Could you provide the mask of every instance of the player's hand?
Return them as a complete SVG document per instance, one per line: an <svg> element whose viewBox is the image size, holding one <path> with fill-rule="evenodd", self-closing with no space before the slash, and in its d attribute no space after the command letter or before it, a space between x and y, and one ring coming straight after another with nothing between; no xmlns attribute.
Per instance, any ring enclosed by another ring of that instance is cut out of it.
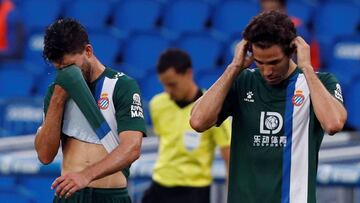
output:
<svg viewBox="0 0 360 203"><path fill-rule="evenodd" d="M302 70L307 69L313 69L311 63L310 51L310 47L305 41L302 37L298 36L293 40L292 45L296 45L297 57L297 63L298 67L302 69Z"/></svg>
<svg viewBox="0 0 360 203"><path fill-rule="evenodd" d="M65 175L59 177L55 179L51 186L51 189L56 189L55 194L61 198L63 197L67 198L74 194L77 191L84 188L90 183L90 179L86 177L83 173L79 172L74 172L76 173L69 173Z"/></svg>
<svg viewBox="0 0 360 203"><path fill-rule="evenodd" d="M54 98L55 99L60 102L64 102L66 101L68 97L68 93L60 86L56 84L54 88L53 96Z"/></svg>
<svg viewBox="0 0 360 203"><path fill-rule="evenodd" d="M230 65L228 66L234 66L240 68L240 70L242 70L249 67L252 63L254 59L253 58L252 53L251 55L247 55L247 52L249 48L249 46L248 42L244 39L242 39L236 46L234 56L232 61Z"/></svg>

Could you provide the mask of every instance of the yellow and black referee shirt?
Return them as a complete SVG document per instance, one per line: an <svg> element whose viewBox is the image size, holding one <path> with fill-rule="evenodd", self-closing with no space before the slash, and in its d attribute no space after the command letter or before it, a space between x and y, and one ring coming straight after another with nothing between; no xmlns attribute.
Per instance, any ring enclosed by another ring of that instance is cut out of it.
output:
<svg viewBox="0 0 360 203"><path fill-rule="evenodd" d="M158 158L156 162L153 174L153 180L167 187L176 186L201 187L210 185L212 181L211 170L212 163L216 146L223 147L228 147L230 144L230 121L226 121L219 127L214 127L202 133L198 133L192 129L189 123L190 113L194 103L181 108L173 101L172 101L167 93L162 93L155 96L150 103L150 112L155 134L159 136L159 151Z"/></svg>

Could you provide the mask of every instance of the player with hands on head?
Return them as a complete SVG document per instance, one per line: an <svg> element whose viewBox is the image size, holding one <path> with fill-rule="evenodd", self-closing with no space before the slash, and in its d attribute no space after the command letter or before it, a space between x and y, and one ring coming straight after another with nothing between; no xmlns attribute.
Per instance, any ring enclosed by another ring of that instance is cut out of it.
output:
<svg viewBox="0 0 360 203"><path fill-rule="evenodd" d="M311 65L309 45L301 37L297 36L295 27L291 20L286 14L276 11L262 12L253 18L243 32L243 39L237 44L234 57L232 61L220 77L202 97L198 99L193 108L190 123L193 128L199 132L206 130L215 125L221 124L228 116L232 116L232 134L230 162L228 203L251 202L316 202L316 177L318 154L324 132L332 135L341 130L346 122L347 113L343 105L343 99L340 85L335 77L328 73L315 73ZM253 69L248 68L253 61L257 67ZM295 53L297 57L297 64L292 59Z"/></svg>

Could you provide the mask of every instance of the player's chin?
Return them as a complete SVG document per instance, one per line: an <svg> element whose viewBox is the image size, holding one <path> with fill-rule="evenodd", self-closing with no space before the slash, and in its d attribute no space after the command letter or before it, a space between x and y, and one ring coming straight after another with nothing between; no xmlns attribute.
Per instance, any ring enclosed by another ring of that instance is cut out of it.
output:
<svg viewBox="0 0 360 203"><path fill-rule="evenodd" d="M266 83L270 85L277 85L278 84L282 81L281 78L265 78Z"/></svg>

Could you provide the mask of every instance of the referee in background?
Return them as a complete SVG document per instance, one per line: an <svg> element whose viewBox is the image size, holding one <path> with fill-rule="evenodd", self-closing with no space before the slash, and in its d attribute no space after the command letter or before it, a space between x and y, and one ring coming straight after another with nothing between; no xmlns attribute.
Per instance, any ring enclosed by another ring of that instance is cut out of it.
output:
<svg viewBox="0 0 360 203"><path fill-rule="evenodd" d="M193 74L191 60L188 54L178 49L168 49L161 55L157 65L157 71L161 82L164 87L165 91L153 97L150 103L150 112L155 134L159 136L159 143L158 156L153 173L151 186L145 193L143 199L143 203L210 203L210 187L212 180L211 169L216 147L220 147L221 155L225 162L226 166L226 170L228 170L230 137L230 124L228 120L219 127L214 127L202 133L198 133L191 128L189 123L190 113L195 101L202 96L203 92L196 84L193 79Z"/></svg>

